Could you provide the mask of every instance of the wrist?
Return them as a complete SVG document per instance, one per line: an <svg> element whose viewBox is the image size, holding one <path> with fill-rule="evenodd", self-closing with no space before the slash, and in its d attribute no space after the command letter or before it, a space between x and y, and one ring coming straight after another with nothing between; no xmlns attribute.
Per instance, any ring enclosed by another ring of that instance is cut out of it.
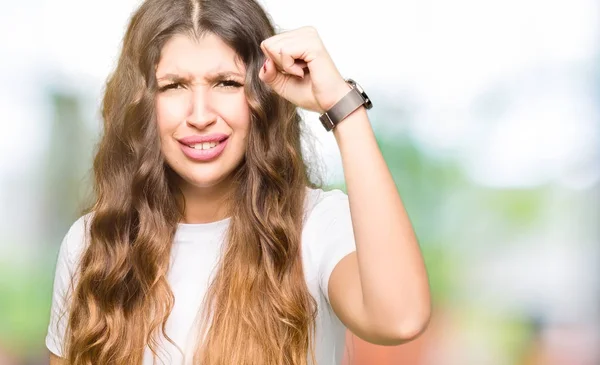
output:
<svg viewBox="0 0 600 365"><path fill-rule="evenodd" d="M328 100L320 104L321 108L321 114L327 112L343 98L352 88L346 81L342 79L342 80L333 87L332 87L328 97Z"/></svg>
<svg viewBox="0 0 600 365"><path fill-rule="evenodd" d="M330 131L351 114L359 108L364 106L365 110L372 108L372 103L370 99L363 89L352 79L348 78L345 82L346 86L342 89L341 85L337 90L335 96L337 101L330 106L324 113L319 116L319 119L326 130ZM335 94L329 94L330 96Z"/></svg>

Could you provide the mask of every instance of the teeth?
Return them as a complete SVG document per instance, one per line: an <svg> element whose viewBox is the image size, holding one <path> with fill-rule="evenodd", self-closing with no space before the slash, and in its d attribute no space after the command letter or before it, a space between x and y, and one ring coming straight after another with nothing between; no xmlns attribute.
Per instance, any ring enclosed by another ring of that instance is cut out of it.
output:
<svg viewBox="0 0 600 365"><path fill-rule="evenodd" d="M205 142L203 143L199 143L194 145L190 145L192 148L200 150L206 150L212 148L213 148L219 144L221 142Z"/></svg>

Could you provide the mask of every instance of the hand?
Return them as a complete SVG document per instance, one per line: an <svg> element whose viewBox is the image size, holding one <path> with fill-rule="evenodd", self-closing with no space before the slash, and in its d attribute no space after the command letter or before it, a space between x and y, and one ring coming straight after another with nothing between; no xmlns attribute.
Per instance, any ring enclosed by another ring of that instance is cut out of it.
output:
<svg viewBox="0 0 600 365"><path fill-rule="evenodd" d="M261 42L261 48L267 59L259 74L259 78L273 89L279 95L301 108L318 113L324 113L339 101L351 89L340 74L322 42L316 30L312 27L305 27L286 32L271 37Z"/></svg>

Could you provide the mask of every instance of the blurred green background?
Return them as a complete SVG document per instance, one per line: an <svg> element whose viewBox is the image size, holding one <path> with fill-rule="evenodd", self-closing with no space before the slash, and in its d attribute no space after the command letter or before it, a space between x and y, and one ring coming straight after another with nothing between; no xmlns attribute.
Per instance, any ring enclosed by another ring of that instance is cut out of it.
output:
<svg viewBox="0 0 600 365"><path fill-rule="evenodd" d="M509 365L600 364L599 218L600 166L600 80L599 3L587 0L559 1L508 1L344 2L344 16L330 17L340 11L339 3L275 1L262 1L281 30L315 25L342 73L357 80L368 91L375 105L370 114L379 145L392 172L421 242L431 280L435 309L430 328L417 342L393 348L369 346L349 336L353 364ZM0 103L2 130L0 141L0 365L46 364L48 355L43 341L47 328L55 262L60 241L89 198L91 157L100 134L99 105L104 80L114 65L127 19L139 1L74 2L33 0L27 3L7 2L0 3L0 66ZM340 157L332 135L325 133L315 115L305 113L327 186L344 188Z"/></svg>

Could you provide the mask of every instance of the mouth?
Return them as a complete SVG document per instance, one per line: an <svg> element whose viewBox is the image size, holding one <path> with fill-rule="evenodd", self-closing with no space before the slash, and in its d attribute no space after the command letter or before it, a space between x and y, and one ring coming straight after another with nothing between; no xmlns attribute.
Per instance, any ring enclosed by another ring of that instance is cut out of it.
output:
<svg viewBox="0 0 600 365"><path fill-rule="evenodd" d="M179 142L183 145L196 150L210 150L217 147L218 146L223 143L229 138L227 137L222 140L218 141L204 142L200 143L188 144Z"/></svg>
<svg viewBox="0 0 600 365"><path fill-rule="evenodd" d="M228 137L220 141L214 141L198 143L191 143L193 144L179 142L183 153L186 157L194 161L201 162L207 162L212 161L220 156L223 152L228 142Z"/></svg>

